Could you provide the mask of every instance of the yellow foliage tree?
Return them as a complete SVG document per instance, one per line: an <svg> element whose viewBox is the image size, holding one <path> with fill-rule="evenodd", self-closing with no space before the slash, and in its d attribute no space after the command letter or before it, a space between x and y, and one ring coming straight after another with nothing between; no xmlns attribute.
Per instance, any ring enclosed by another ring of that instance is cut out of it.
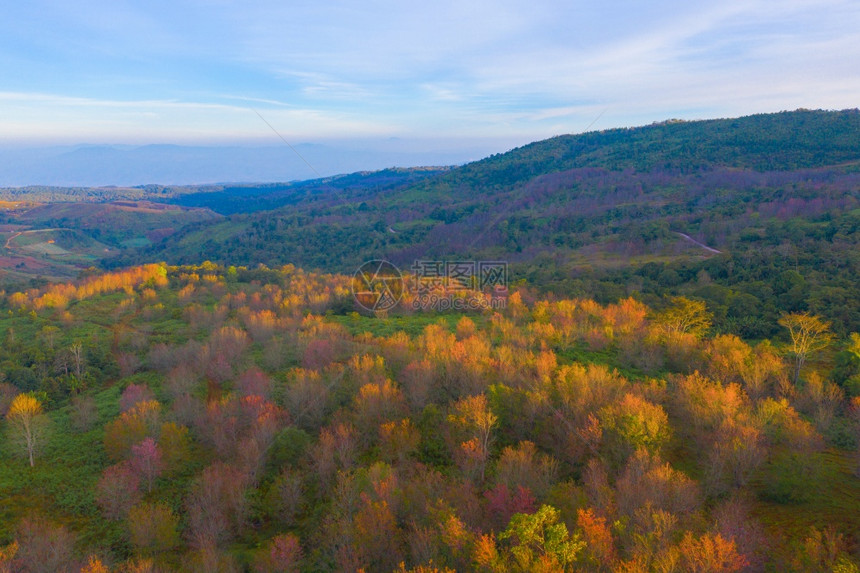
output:
<svg viewBox="0 0 860 573"><path fill-rule="evenodd" d="M18 443L26 452L31 467L35 465L35 458L37 450L43 439L47 424L47 418L44 414L39 400L30 394L20 394L13 399L7 414L7 419L10 428L12 441Z"/></svg>
<svg viewBox="0 0 860 573"><path fill-rule="evenodd" d="M700 339L711 327L712 315L708 312L704 301L691 300L684 297L672 297L672 305L657 316L656 322L662 334L669 338L682 334L689 334Z"/></svg>
<svg viewBox="0 0 860 573"><path fill-rule="evenodd" d="M798 381L800 373L809 355L824 349L828 346L833 339L833 335L830 331L830 323L822 321L820 317L806 313L792 313L779 318L779 324L789 330L791 342L788 348L794 359L794 382Z"/></svg>

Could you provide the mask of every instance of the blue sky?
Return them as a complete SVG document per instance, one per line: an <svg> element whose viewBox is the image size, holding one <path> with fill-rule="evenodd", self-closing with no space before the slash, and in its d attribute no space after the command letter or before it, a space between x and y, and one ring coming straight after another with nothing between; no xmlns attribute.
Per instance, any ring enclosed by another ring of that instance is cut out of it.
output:
<svg viewBox="0 0 860 573"><path fill-rule="evenodd" d="M553 135L678 118L724 117L799 108L839 109L860 106L860 2L849 0L720 1L707 3L686 1L460 1L413 2L401 0L232 2L224 0L86 1L36 0L6 3L0 27L0 144L89 143L273 143L274 134L252 110L257 110L290 142L400 140L415 146L482 146L500 150Z"/></svg>

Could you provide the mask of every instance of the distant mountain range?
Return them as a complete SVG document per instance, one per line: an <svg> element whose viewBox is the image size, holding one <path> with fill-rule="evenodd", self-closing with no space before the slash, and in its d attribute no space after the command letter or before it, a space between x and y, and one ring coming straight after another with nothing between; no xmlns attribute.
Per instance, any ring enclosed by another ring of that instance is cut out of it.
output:
<svg viewBox="0 0 860 573"><path fill-rule="evenodd" d="M234 182L279 182L303 180L339 174L418 165L457 165L481 158L493 150L486 145L450 151L419 151L400 149L396 140L365 148L307 143L294 145L294 150L284 144L260 147L240 146L118 145L90 145L20 148L0 148L0 187L39 185L46 186L122 186L152 184L175 185Z"/></svg>

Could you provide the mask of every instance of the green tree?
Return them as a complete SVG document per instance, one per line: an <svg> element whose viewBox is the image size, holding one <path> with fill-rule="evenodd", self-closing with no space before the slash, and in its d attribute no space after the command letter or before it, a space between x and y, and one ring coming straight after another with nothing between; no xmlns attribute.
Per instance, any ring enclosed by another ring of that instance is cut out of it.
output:
<svg viewBox="0 0 860 573"><path fill-rule="evenodd" d="M515 562L514 570L530 572L539 571L568 571L577 558L578 553L585 548L585 542L581 540L579 534L571 535L564 523L560 523L560 512L552 506L543 505L533 514L514 514L506 530L498 536L500 540L510 539L513 544L510 549Z"/></svg>

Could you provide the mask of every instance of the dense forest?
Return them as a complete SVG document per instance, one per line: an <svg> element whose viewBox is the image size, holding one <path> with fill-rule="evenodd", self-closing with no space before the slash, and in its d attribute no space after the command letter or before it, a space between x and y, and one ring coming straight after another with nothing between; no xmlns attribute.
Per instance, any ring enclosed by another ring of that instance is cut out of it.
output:
<svg viewBox="0 0 860 573"><path fill-rule="evenodd" d="M4 418L0 454L0 571L487 571L822 571L857 572L860 530L860 334L839 335L820 316L786 309L773 320L774 339L751 342L716 330L714 313L700 300L675 296L656 310L629 296L604 305L591 299L547 296L532 288L511 288L503 310L452 313L412 312L408 292L399 308L369 316L354 311L350 277L306 272L294 267L227 267L208 263L194 266L147 265L4 295L0 308L0 414Z"/></svg>

